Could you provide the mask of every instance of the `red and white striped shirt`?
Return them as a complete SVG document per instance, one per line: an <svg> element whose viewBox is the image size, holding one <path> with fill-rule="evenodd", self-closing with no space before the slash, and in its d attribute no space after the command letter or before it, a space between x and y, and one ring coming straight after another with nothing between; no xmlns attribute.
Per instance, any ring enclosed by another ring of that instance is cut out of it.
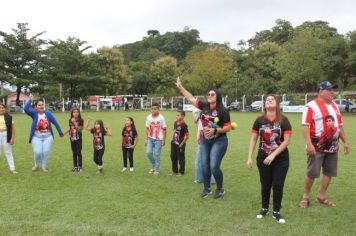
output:
<svg viewBox="0 0 356 236"><path fill-rule="evenodd" d="M338 151L338 143L340 128L343 124L341 115L337 105L333 101L329 104L325 103L322 99L317 98L306 105L303 111L302 120L302 124L310 126L310 135L312 143L316 146L317 150L323 152L329 152L334 153ZM327 121L329 117L330 122Z"/></svg>
<svg viewBox="0 0 356 236"><path fill-rule="evenodd" d="M166 130L166 122L164 117L160 114L154 118L151 113L147 118L146 121L146 128L149 132L149 133L147 138L151 138L157 140L163 140L163 130Z"/></svg>

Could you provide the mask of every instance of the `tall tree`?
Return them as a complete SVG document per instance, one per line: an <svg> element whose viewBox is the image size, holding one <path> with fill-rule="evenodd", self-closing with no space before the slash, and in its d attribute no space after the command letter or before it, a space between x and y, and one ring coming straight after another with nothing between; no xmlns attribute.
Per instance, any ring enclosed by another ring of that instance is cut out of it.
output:
<svg viewBox="0 0 356 236"><path fill-rule="evenodd" d="M207 88L214 88L212 87L220 88L229 80L233 77L233 61L232 52L224 48L214 47L215 48L196 47L188 53L186 60L184 64L183 73L185 74L183 79L188 81L187 86L189 90L196 94L200 94L205 93Z"/></svg>
<svg viewBox="0 0 356 236"><path fill-rule="evenodd" d="M97 62L99 66L99 70L98 73L105 76L104 80L105 80L106 89L110 95L125 94L132 83L128 79L126 72L126 68L124 64L123 53L117 48L112 48L104 47L97 50Z"/></svg>
<svg viewBox="0 0 356 236"><path fill-rule="evenodd" d="M157 86L155 91L158 93L163 94L167 96L171 96L175 94L176 92L175 86L174 82L177 75L177 60L174 58L169 56L165 56L158 59L157 59L151 67L151 78L156 81Z"/></svg>
<svg viewBox="0 0 356 236"><path fill-rule="evenodd" d="M278 82L280 81L281 77L276 67L277 62L280 56L283 52L282 47L275 43L271 42L265 42L261 44L255 51L254 55L255 61L254 59L254 64L256 71L255 78L255 82L260 84L262 89L259 93L276 93L279 89Z"/></svg>
<svg viewBox="0 0 356 236"><path fill-rule="evenodd" d="M156 86L156 81L152 80L150 76L150 64L146 62L142 61L138 61L140 62L131 62L128 67L128 73L132 78L132 86L131 91L133 94L146 95L154 91Z"/></svg>
<svg viewBox="0 0 356 236"><path fill-rule="evenodd" d="M348 51L347 57L345 60L345 64L346 78L349 78L349 80L345 81L344 87L345 86L346 87L350 81L356 77L356 31L350 31L346 36L347 51ZM354 87L356 87L355 84Z"/></svg>
<svg viewBox="0 0 356 236"><path fill-rule="evenodd" d="M19 98L21 91L24 87L37 86L43 76L44 66L43 60L44 56L43 46L46 45L46 41L40 38L45 32L38 33L31 37L28 34L30 30L27 23L17 23L17 29L12 29L13 33L11 34L1 31L0 32L1 41L0 42L0 80L9 82L11 84L16 86L17 97L16 98L16 105L19 105Z"/></svg>
<svg viewBox="0 0 356 236"><path fill-rule="evenodd" d="M313 31L308 29L298 31L294 39L286 44L286 53L282 55L277 65L277 71L281 74L282 78L280 85L284 91L293 92L306 92L315 91L316 84L325 78L325 74L323 70L320 58L320 52L324 50L324 40L316 37Z"/></svg>
<svg viewBox="0 0 356 236"><path fill-rule="evenodd" d="M61 40L51 41L49 42L50 46L48 48L46 52L47 57L46 57L48 68L48 74L51 79L52 77L52 82L61 83L63 84L64 90L68 90L68 94L71 99L77 98L82 95L81 91L78 91L79 85L87 82L90 76L87 72L87 58L84 54L85 51L91 47L89 46L85 46L86 42L81 40L74 37L70 37L65 41Z"/></svg>
<svg viewBox="0 0 356 236"><path fill-rule="evenodd" d="M292 39L294 34L294 30L290 22L281 19L277 19L273 28L269 30L263 30L259 32L256 33L254 37L248 40L248 41L250 48L256 48L261 44L265 42L272 42L281 45L288 41Z"/></svg>

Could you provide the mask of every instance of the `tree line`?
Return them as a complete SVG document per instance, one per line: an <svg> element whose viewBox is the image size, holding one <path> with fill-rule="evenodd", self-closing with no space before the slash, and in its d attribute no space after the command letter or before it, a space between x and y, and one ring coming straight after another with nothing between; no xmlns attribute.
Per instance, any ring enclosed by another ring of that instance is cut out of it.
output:
<svg viewBox="0 0 356 236"><path fill-rule="evenodd" d="M27 23L20 23L9 33L0 30L0 81L16 86L18 95L23 90L29 90L54 101L62 96L74 99L91 95L144 94L170 97L178 94L174 84L176 76L180 75L187 88L195 94L202 94L210 87L216 87L231 98L236 98L245 95L276 93L299 93L314 92L318 83L323 80L328 80L339 85L340 89L355 90L356 60L356 31L349 32L345 35L340 34L325 21L307 21L294 28L287 20L277 19L273 28L258 32L248 41L238 40L237 49L232 48L228 43L224 44L202 41L198 30L185 27L181 32L169 32L162 34L156 30L148 30L146 35L141 41L110 47L104 47L94 50L84 41L75 37L69 37L65 40L44 40L45 31L30 36L30 30Z"/></svg>

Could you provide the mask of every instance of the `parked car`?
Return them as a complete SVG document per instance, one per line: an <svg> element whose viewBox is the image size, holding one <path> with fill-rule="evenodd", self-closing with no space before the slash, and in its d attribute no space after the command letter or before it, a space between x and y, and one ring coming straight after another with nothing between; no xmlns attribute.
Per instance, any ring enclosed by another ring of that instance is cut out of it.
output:
<svg viewBox="0 0 356 236"><path fill-rule="evenodd" d="M194 111L195 107L194 105L190 104L184 104L183 107L183 111L191 111L189 112Z"/></svg>
<svg viewBox="0 0 356 236"><path fill-rule="evenodd" d="M284 101L280 102L280 108L282 112L284 106L296 106L301 105L293 101L285 100L287 101Z"/></svg>
<svg viewBox="0 0 356 236"><path fill-rule="evenodd" d="M250 104L252 105L250 105L253 111L260 111L262 110L263 102L264 101L255 101Z"/></svg>
<svg viewBox="0 0 356 236"><path fill-rule="evenodd" d="M231 103L227 108L229 111L240 111L242 108L242 102L239 101L235 101Z"/></svg>
<svg viewBox="0 0 356 236"><path fill-rule="evenodd" d="M334 102L337 104L340 111L340 112L344 112L346 111L345 108L347 103L349 103L349 112L356 112L356 104L355 104L352 102L346 99L334 99Z"/></svg>

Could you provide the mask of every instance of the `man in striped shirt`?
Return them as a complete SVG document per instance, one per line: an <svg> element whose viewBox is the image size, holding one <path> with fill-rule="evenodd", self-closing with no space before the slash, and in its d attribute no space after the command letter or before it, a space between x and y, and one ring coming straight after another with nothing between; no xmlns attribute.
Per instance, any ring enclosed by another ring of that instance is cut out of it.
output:
<svg viewBox="0 0 356 236"><path fill-rule="evenodd" d="M310 193L314 182L314 178L319 178L321 167L323 171L323 176L321 180L319 190L316 199L318 203L332 207L336 207L335 203L326 198L326 192L331 181L331 177L337 177L338 147L339 138L344 142L344 153L348 154L350 150L349 143L345 135L341 114L337 106L333 100L334 90L332 90L338 86L333 85L328 81L324 81L319 85L318 92L318 98L308 103L305 107L303 111L302 121L304 138L306 143L307 158L307 169L305 179L304 195L299 205L302 208L307 208L310 203Z"/></svg>

